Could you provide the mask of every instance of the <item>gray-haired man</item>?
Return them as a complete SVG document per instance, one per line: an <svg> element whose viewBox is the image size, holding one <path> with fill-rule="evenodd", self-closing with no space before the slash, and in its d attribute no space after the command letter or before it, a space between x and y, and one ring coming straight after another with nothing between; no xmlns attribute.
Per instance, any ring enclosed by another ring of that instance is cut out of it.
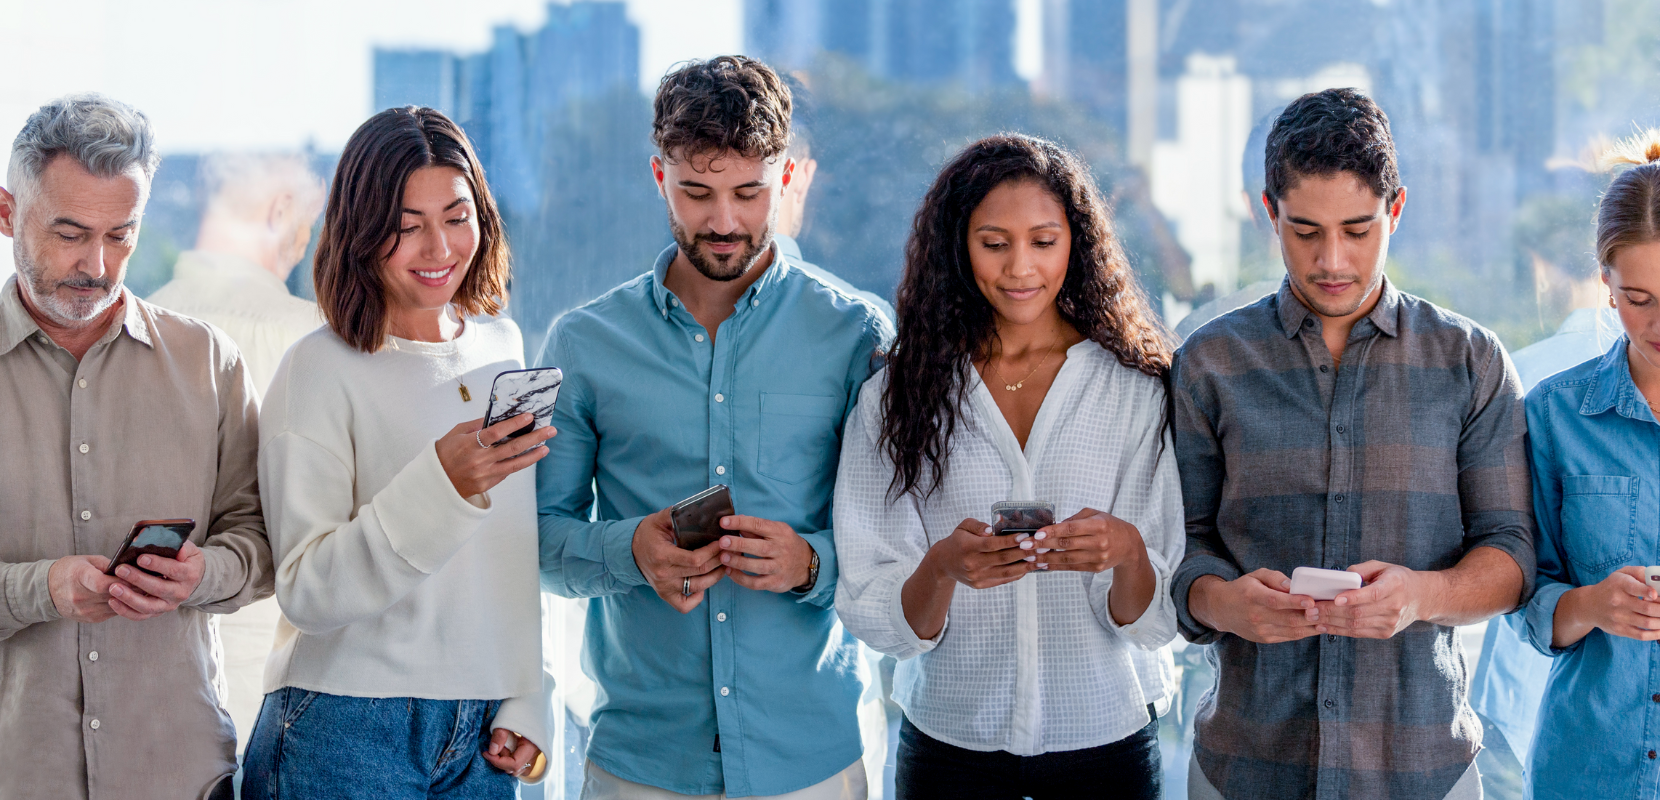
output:
<svg viewBox="0 0 1660 800"><path fill-rule="evenodd" d="M31 116L14 143L0 202L0 232L12 238L17 275L0 287L0 453L0 574L0 743L0 797L229 798L236 734L212 684L218 672L208 614L230 611L272 591L272 565L256 488L257 405L238 350L220 330L144 303L121 285L158 159L147 118L126 105L96 96L75 96L48 103ZM138 563L155 576L123 565L112 578L103 573L131 526L141 519L191 518L198 525L177 559L146 554Z"/></svg>

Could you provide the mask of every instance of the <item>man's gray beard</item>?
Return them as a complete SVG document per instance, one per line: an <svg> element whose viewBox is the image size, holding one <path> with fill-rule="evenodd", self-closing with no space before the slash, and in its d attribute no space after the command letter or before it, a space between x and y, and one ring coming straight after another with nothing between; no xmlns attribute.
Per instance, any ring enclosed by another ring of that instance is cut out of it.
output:
<svg viewBox="0 0 1660 800"><path fill-rule="evenodd" d="M745 275L771 246L773 238L773 227L770 223L761 236L761 242L750 244L724 264L706 258L698 247L699 241L688 233L670 211L668 217L672 235L679 249L702 275L711 280L725 282L739 279Z"/></svg>
<svg viewBox="0 0 1660 800"><path fill-rule="evenodd" d="M121 297L119 284L107 278L95 279L78 272L68 280L50 284L45 281L42 270L28 255L20 237L14 240L13 255L21 289L28 293L28 299L35 309L56 324L68 328L80 327L108 311ZM65 285L80 288L102 288L106 290L103 296L92 299L72 299L67 302L55 294L55 289Z"/></svg>

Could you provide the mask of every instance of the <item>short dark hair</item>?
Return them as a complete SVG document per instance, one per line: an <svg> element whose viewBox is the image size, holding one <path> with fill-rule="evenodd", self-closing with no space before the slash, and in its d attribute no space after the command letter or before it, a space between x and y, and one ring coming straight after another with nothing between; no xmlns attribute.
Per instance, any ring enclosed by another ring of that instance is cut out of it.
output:
<svg viewBox="0 0 1660 800"><path fill-rule="evenodd" d="M772 159L785 152L790 143L791 93L775 71L760 61L743 56L722 56L704 61L688 61L662 78L654 102L652 140L666 158L677 159L707 154L736 153L746 158Z"/></svg>
<svg viewBox="0 0 1660 800"><path fill-rule="evenodd" d="M315 256L314 283L319 306L330 328L353 348L373 354L383 346L387 331L386 297L381 273L383 245L399 240L405 183L414 172L428 166L454 167L464 175L473 194L480 235L479 248L451 303L464 316L495 315L505 308L511 261L502 221L473 148L461 128L442 113L430 108L410 106L382 111L363 123L346 143L335 172Z"/></svg>
<svg viewBox="0 0 1660 800"><path fill-rule="evenodd" d="M1392 201L1401 186L1396 155L1388 118L1374 101L1353 88L1334 88L1302 96L1285 108L1276 120L1266 140L1265 195L1274 204L1304 176L1331 176L1340 172L1352 172L1380 198Z"/></svg>

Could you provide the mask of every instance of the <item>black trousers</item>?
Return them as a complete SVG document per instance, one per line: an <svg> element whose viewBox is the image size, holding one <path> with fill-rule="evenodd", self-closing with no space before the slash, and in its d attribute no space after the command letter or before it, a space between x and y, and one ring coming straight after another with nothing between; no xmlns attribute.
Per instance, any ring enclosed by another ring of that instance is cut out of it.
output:
<svg viewBox="0 0 1660 800"><path fill-rule="evenodd" d="M984 752L964 749L939 741L916 729L907 718L901 724L896 767L896 791L898 800L1016 800L1027 797L1037 800L1071 800L1075 798L1106 798L1132 800L1157 800L1162 794L1162 766L1157 736L1158 722L1154 708L1149 706L1150 724L1119 741L1092 748L1021 757L1004 751Z"/></svg>

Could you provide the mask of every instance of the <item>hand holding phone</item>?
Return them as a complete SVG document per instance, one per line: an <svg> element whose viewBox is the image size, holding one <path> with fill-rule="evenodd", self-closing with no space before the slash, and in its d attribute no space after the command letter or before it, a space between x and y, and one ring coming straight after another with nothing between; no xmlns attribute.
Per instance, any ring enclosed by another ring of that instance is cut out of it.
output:
<svg viewBox="0 0 1660 800"><path fill-rule="evenodd" d="M1290 594L1310 597L1315 600L1334 600L1341 592L1362 588L1362 576L1354 572L1308 567L1296 567L1293 572L1289 589Z"/></svg>
<svg viewBox="0 0 1660 800"><path fill-rule="evenodd" d="M513 439L549 425L563 378L562 370L556 368L535 368L502 372L493 381L484 427L489 427L521 414L530 413L534 416L533 424L521 427L508 434L503 441Z"/></svg>
<svg viewBox="0 0 1660 800"><path fill-rule="evenodd" d="M181 548L194 530L196 523L190 519L171 519L167 520L143 520L135 524L107 568L105 575L116 576L118 566L129 565L152 577L163 578L160 574L139 566L139 558L144 555L177 560Z"/></svg>
<svg viewBox="0 0 1660 800"><path fill-rule="evenodd" d="M727 532L721 526L721 519L736 514L727 485L718 484L678 503L672 508L671 517L677 545L684 550L694 550L719 540Z"/></svg>

